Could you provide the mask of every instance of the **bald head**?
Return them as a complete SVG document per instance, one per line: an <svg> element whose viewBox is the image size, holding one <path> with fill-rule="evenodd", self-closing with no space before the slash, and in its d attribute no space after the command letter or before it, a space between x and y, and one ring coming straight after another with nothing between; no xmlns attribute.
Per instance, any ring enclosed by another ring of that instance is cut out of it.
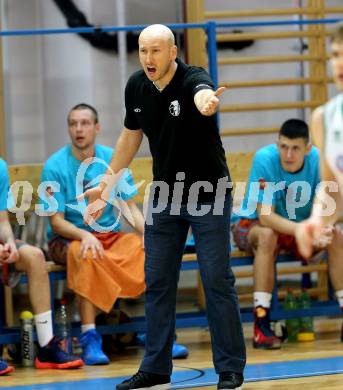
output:
<svg viewBox="0 0 343 390"><path fill-rule="evenodd" d="M176 60L177 54L177 49L172 31L166 26L159 24L155 24L147 27L140 34L138 43L139 45L139 56L140 62L148 79L160 88L164 88L171 80L176 70L177 66Z"/></svg>
<svg viewBox="0 0 343 390"><path fill-rule="evenodd" d="M143 41L149 41L158 39L167 42L169 46L171 46L175 45L175 38L173 33L167 26L160 24L155 24L147 27L140 33L139 38L139 44Z"/></svg>

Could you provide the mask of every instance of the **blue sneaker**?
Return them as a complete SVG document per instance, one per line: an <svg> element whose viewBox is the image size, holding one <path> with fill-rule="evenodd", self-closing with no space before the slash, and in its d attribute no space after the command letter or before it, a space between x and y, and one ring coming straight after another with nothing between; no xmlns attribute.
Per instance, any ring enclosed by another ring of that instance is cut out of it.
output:
<svg viewBox="0 0 343 390"><path fill-rule="evenodd" d="M67 353L61 348L59 339L55 337L45 346L40 348L37 356L35 360L35 367L39 369L62 369L77 368L83 366L84 362L80 358Z"/></svg>
<svg viewBox="0 0 343 390"><path fill-rule="evenodd" d="M189 352L188 348L184 345L176 343L175 339L174 341L172 351L172 358L175 359L183 359L188 357ZM146 334L144 333L138 333L136 336L137 344L143 346L145 346Z"/></svg>
<svg viewBox="0 0 343 390"><path fill-rule="evenodd" d="M145 344L146 334L144 333L137 333L136 335L136 339L137 345L141 346L145 346Z"/></svg>
<svg viewBox="0 0 343 390"><path fill-rule="evenodd" d="M86 365L104 365L109 364L109 359L104 353L102 349L102 339L101 335L97 333L96 329L91 329L81 334L80 338L80 342L83 350L82 359Z"/></svg>
<svg viewBox="0 0 343 390"><path fill-rule="evenodd" d="M175 359L183 359L187 358L189 353L188 348L184 345L176 343L176 341L174 341L172 351L172 358Z"/></svg>
<svg viewBox="0 0 343 390"><path fill-rule="evenodd" d="M9 366L6 362L1 359L0 360L0 375L4 375L9 373L13 371L14 371L14 367L13 366Z"/></svg>

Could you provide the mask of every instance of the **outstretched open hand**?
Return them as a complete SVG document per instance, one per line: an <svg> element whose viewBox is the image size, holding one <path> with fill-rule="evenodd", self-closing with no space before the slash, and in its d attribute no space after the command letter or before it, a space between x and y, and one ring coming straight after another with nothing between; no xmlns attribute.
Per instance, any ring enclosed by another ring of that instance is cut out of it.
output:
<svg viewBox="0 0 343 390"><path fill-rule="evenodd" d="M84 193L77 197L78 200L88 199L88 205L85 210L84 219L85 223L89 225L94 221L96 221L102 214L106 206L106 201L102 199L102 191L99 186L86 190Z"/></svg>
<svg viewBox="0 0 343 390"><path fill-rule="evenodd" d="M226 89L226 87L220 87L211 95L213 96L209 95L206 102L204 102L204 105L200 112L201 112L201 114L206 116L210 116L216 113L220 100L219 98Z"/></svg>

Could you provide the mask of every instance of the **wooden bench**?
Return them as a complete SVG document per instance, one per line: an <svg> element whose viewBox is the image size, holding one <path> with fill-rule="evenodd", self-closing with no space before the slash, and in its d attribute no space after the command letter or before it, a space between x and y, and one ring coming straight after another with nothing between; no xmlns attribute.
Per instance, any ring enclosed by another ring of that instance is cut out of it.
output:
<svg viewBox="0 0 343 390"><path fill-rule="evenodd" d="M339 309L331 300L327 302L328 294L328 275L326 263L313 264L304 266L296 262L288 263L286 267L281 263L294 260L288 255L284 254L278 257L277 275L286 275L313 272L317 272L317 286L308 290L310 294L325 302L310 313L315 314L339 314ZM32 191L26 191L19 199L21 206L27 214L33 211L38 199L37 192L42 168L42 164L33 164L29 165L14 165L9 167L11 182L28 181L32 187ZM152 180L152 158L135 158L130 167L136 183L143 183L139 188L139 193L135 199L138 203L143 203L146 187ZM231 153L226 156L233 182L243 182L247 181L254 153ZM238 280L237 284L239 288L239 278L253 278L252 270L253 258L248 254L234 249L231 256L231 262L235 275ZM182 327L207 325L204 313L185 313L177 318L177 326ZM283 312L277 299L285 297L285 290L279 291L275 290L273 303L272 318L276 319L288 317L293 314ZM47 266L51 281L65 278L65 268L48 261ZM186 270L197 269L196 253L188 253L183 256L182 269ZM141 329L144 324L144 319L140 318L136 323L117 327L117 331ZM201 309L205 306L204 295L200 280L198 277L198 298ZM242 310L242 321L252 321L252 312L251 307L248 311ZM7 288L6 297L7 317L10 317L11 305L10 293ZM252 301L252 289L248 293L240 294L238 298L242 301ZM13 318L7 318L7 323L13 323ZM242 201L233 196L236 204ZM242 270L242 266L248 267Z"/></svg>

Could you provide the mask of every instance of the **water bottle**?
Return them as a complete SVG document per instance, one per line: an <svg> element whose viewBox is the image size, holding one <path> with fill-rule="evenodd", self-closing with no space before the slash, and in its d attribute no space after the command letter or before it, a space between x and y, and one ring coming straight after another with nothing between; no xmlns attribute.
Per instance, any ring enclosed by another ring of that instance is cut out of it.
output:
<svg viewBox="0 0 343 390"><path fill-rule="evenodd" d="M30 367L34 366L34 335L33 331L34 327L33 320L33 314L29 311L24 311L20 314L21 330L21 355L22 365L25 367Z"/></svg>
<svg viewBox="0 0 343 390"><path fill-rule="evenodd" d="M61 299L55 310L54 321L55 332L55 336L60 340L60 346L65 352L70 354L72 351L71 325L70 320L70 316L68 310L67 302L65 299Z"/></svg>
<svg viewBox="0 0 343 390"><path fill-rule="evenodd" d="M297 337L298 341L313 341L315 338L314 330L313 325L313 318L310 316L304 316L299 319L299 332ZM311 306L311 300L309 295L306 289L303 289L303 290L299 298L299 309L309 309Z"/></svg>
<svg viewBox="0 0 343 390"><path fill-rule="evenodd" d="M287 338L289 342L293 342L297 341L297 338L299 330L299 319L297 318L289 318L291 319L286 319ZM294 310L298 309L298 304L295 297L292 292L291 290L288 290L284 303L284 310Z"/></svg>

